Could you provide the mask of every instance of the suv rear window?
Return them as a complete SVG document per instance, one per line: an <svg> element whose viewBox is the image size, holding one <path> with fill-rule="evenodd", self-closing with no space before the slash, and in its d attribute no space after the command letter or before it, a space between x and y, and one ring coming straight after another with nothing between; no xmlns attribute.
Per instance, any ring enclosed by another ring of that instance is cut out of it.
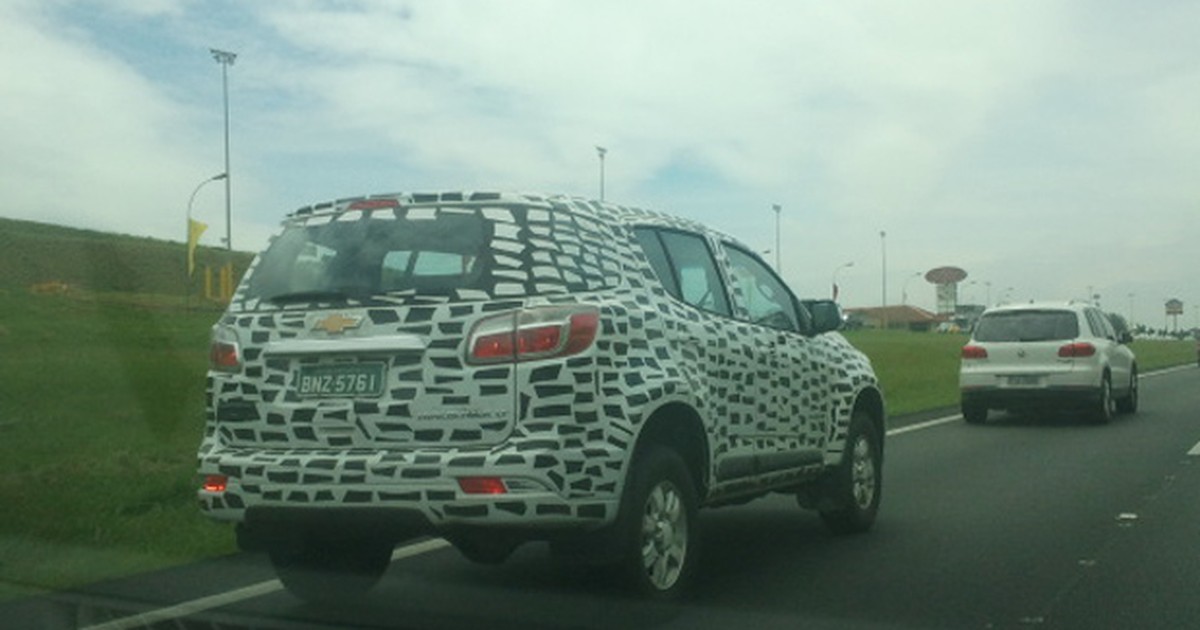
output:
<svg viewBox="0 0 1200 630"><path fill-rule="evenodd" d="M421 208L417 207L323 215L289 224L267 249L248 280L244 298L279 303L365 298L376 295L450 297L461 299L481 299L596 290L613 284L615 265L603 247L583 248L579 244L597 238L584 232L598 228L592 222L582 226L571 213L521 208Z"/></svg>
<svg viewBox="0 0 1200 630"><path fill-rule="evenodd" d="M980 320L974 334L974 340L982 342L1051 341L1073 339L1079 336L1078 317L1073 311L1053 310L1025 310L1023 311L1010 311L985 314Z"/></svg>

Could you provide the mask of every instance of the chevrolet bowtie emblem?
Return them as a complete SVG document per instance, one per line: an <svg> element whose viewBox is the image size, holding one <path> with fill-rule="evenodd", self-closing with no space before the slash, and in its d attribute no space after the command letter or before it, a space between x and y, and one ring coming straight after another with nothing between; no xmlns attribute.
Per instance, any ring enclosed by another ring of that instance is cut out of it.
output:
<svg viewBox="0 0 1200 630"><path fill-rule="evenodd" d="M323 330L330 334L340 334L349 329L357 328L362 322L363 317L357 316L349 316L342 314L334 314L319 320L313 325L313 330Z"/></svg>

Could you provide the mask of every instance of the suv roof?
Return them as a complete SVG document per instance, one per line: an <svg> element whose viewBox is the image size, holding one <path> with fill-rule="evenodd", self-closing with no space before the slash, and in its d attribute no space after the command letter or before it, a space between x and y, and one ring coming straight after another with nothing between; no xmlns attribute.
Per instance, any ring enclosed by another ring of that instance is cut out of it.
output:
<svg viewBox="0 0 1200 630"><path fill-rule="evenodd" d="M1092 306L1089 302L1081 300L1045 300L1041 301L1034 301L1023 303L1018 303L999 305L989 308L988 312L1028 310L1062 309L1065 310L1080 310Z"/></svg>
<svg viewBox="0 0 1200 630"><path fill-rule="evenodd" d="M568 206L575 211L594 215L604 220L624 223L641 222L669 224L695 231L717 234L730 241L739 242L735 238L701 223L674 215L635 206L623 205L576 196L530 192L478 191L447 191L443 192L402 192L349 197L303 206L288 214L289 219L304 218L325 214L334 214L354 210L370 210L393 207L432 205L517 205L546 208Z"/></svg>

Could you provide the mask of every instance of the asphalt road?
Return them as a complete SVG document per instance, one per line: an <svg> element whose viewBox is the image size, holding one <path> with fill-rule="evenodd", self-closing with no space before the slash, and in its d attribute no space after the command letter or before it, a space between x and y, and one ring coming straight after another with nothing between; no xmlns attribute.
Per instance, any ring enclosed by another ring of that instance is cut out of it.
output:
<svg viewBox="0 0 1200 630"><path fill-rule="evenodd" d="M436 539L399 551L391 569L365 603L340 609L310 607L279 589L263 557L245 554L0 606L0 626L23 628L313 628L318 627L511 628L1200 628L1200 465L1200 370L1189 367L1142 377L1142 410L1101 427L1061 414L1000 418L984 426L968 426L959 419L905 418L894 424L887 442L883 507L876 528L866 535L841 538L826 533L818 518L781 496L703 513L702 568L690 598L674 605L631 600L605 578L554 563L542 545L525 545L505 566L474 566Z"/></svg>

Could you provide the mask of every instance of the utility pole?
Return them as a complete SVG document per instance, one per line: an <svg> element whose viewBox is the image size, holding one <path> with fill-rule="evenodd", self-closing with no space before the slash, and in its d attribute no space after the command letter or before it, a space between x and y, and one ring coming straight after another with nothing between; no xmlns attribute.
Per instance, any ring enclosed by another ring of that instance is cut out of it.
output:
<svg viewBox="0 0 1200 630"><path fill-rule="evenodd" d="M605 158L607 151L606 147L596 146L597 153L599 158L599 197L602 202L605 198Z"/></svg>
<svg viewBox="0 0 1200 630"><path fill-rule="evenodd" d="M237 57L236 53L214 49L210 49L212 56L222 67L222 76L224 119L224 158L226 221L226 235L225 239L227 250L232 250L231 233L231 179L229 141L229 114L227 68L232 65Z"/></svg>
<svg viewBox="0 0 1200 630"><path fill-rule="evenodd" d="M888 329L889 325L887 314L887 268L886 245L886 231L880 230L882 262L881 303L881 316L884 330Z"/></svg>

